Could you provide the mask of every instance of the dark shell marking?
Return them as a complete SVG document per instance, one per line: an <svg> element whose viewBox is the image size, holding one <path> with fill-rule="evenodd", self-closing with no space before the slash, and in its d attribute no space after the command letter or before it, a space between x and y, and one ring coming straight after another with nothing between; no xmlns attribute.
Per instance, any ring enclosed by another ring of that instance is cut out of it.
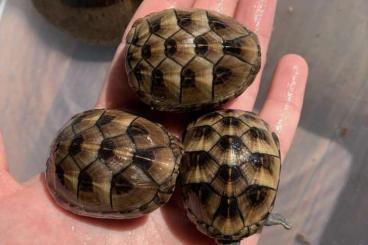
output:
<svg viewBox="0 0 368 245"><path fill-rule="evenodd" d="M66 124L55 139L47 165L46 177L49 190L56 202L66 209L80 215L102 218L114 218L118 219L138 217L152 211L168 201L173 192L177 176L183 148L176 138L171 135L160 125L137 116L116 110L95 109L78 114Z"/></svg>
<svg viewBox="0 0 368 245"><path fill-rule="evenodd" d="M256 35L231 18L214 12L199 9L191 10L182 10L171 9L151 14L135 22L127 37L126 56L126 65L130 85L140 96L143 101L156 109L168 111L197 109L223 103L241 94L253 81L260 68L261 56L259 43Z"/></svg>
<svg viewBox="0 0 368 245"><path fill-rule="evenodd" d="M183 138L185 152L180 170L180 179L187 215L200 231L223 243L237 241L258 231L271 211L272 210L278 187L281 164L278 139L276 135L271 132L267 124L255 114L236 110L223 110L210 113L201 117L188 126Z"/></svg>

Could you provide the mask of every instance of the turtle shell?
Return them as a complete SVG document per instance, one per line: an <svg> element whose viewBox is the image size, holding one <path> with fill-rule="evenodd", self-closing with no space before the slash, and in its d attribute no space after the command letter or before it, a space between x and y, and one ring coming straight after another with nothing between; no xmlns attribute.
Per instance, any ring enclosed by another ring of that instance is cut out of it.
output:
<svg viewBox="0 0 368 245"><path fill-rule="evenodd" d="M223 103L241 94L253 81L260 68L261 58L259 42L256 35L230 17L213 12L199 9L187 10L170 9L148 15L136 21L127 36L126 55L126 66L130 86L136 91L141 100L157 110L170 111L182 111L206 107Z"/></svg>
<svg viewBox="0 0 368 245"><path fill-rule="evenodd" d="M281 164L278 138L275 133L271 132L268 125L254 113L237 110L221 110L202 116L188 126L184 135L184 148L185 152L180 170L180 181L187 215L200 231L226 244L236 241L253 234L261 228L273 207L278 187Z"/></svg>
<svg viewBox="0 0 368 245"><path fill-rule="evenodd" d="M63 1L63 2L72 6L79 7L98 7L107 6L121 2L125 0L60 0Z"/></svg>
<svg viewBox="0 0 368 245"><path fill-rule="evenodd" d="M48 188L53 197L60 206L76 214L93 217L121 219L139 217L152 211L168 201L173 193L182 154L182 147L180 142L160 125L135 115L116 110L95 109L78 114L71 119L62 129L54 141L49 159L47 163L46 179Z"/></svg>
<svg viewBox="0 0 368 245"><path fill-rule="evenodd" d="M50 0L32 0L35 6L42 15L53 24L62 30L70 34L76 38L87 42L108 45L118 45L121 41L123 32L142 0Z"/></svg>

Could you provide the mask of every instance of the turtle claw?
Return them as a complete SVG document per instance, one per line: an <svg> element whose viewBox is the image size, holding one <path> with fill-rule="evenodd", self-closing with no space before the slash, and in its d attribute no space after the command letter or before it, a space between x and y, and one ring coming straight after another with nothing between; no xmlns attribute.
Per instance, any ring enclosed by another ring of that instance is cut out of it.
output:
<svg viewBox="0 0 368 245"><path fill-rule="evenodd" d="M276 213L273 213L269 214L265 221L264 225L266 226L281 225L286 229L289 230L292 228L292 225L288 223L288 221L280 214Z"/></svg>

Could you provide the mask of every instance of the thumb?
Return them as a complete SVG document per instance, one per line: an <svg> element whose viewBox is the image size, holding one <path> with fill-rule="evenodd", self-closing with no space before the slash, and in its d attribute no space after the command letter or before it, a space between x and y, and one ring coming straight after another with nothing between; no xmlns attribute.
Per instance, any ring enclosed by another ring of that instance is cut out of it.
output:
<svg viewBox="0 0 368 245"><path fill-rule="evenodd" d="M2 135L0 132L0 188L0 198L6 195L13 193L21 188L21 185L9 174L8 169L6 157L5 147Z"/></svg>

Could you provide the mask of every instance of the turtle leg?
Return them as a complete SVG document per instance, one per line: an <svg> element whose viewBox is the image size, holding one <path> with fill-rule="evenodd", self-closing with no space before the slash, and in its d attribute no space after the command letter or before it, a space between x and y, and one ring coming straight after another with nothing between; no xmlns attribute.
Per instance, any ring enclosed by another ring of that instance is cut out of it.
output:
<svg viewBox="0 0 368 245"><path fill-rule="evenodd" d="M291 224L289 224L287 220L280 214L276 213L270 213L266 219L264 224L265 226L282 225L285 229L289 229L288 230L292 228Z"/></svg>

